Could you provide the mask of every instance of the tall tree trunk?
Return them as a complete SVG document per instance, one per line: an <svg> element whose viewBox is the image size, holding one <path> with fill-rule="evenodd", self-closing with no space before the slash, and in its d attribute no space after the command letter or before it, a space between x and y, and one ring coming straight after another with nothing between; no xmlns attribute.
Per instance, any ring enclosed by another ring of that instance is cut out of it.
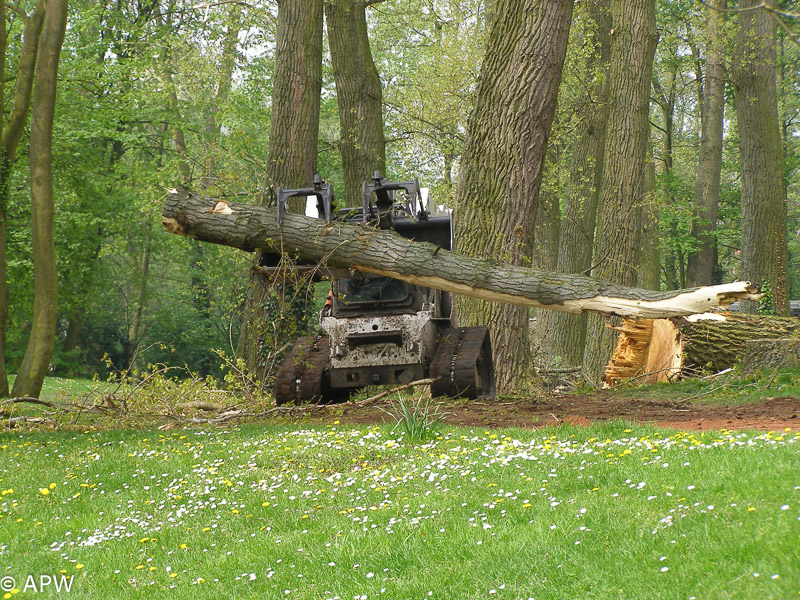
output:
<svg viewBox="0 0 800 600"><path fill-rule="evenodd" d="M323 9L321 0L280 0L275 54L275 66L267 168L268 181L273 188L309 186L315 171L319 122L320 99L322 76L322 43ZM290 208L295 212L303 212L305 207L304 199L292 199Z"/></svg>
<svg viewBox="0 0 800 600"><path fill-rule="evenodd" d="M66 353L76 349L80 339L80 334L85 318L85 312L78 312L68 317L67 331L62 348L62 351Z"/></svg>
<svg viewBox="0 0 800 600"><path fill-rule="evenodd" d="M10 199L10 181L16 157L16 151L28 117L40 36L44 19L45 0L39 0L32 14L26 17L12 103L8 116L2 124L2 138L0 138L0 398L7 397L9 393L5 356L9 307L9 291L7 275L7 259L6 252L7 244L6 221L7 209ZM4 4L2 19L3 29L0 41L2 56L2 67L0 67L0 79L2 83L0 110L5 108L6 52L8 44Z"/></svg>
<svg viewBox="0 0 800 600"><path fill-rule="evenodd" d="M649 104L653 59L658 36L655 24L655 0L612 0L612 20L614 31L611 41L611 67L608 126L605 143L604 165L597 230L595 238L593 277L628 285L636 284L640 242L641 224L637 216L643 199L649 122ZM615 336L602 319L593 315L588 318L584 370L591 379L597 381L615 345Z"/></svg>
<svg viewBox="0 0 800 600"><path fill-rule="evenodd" d="M569 174L569 182L561 225L557 269L559 273L587 273L591 267L598 198L602 178L608 106L611 16L610 11L611 0L592 0L588 13L594 30L593 50L589 51L585 64L586 76L593 82L586 92L582 113L584 118L577 125ZM554 311L550 316L540 310L543 318L553 321L549 326L551 334L541 344L541 361L578 367L582 362L586 330L586 316Z"/></svg>
<svg viewBox="0 0 800 600"><path fill-rule="evenodd" d="M379 74L372 57L368 36L366 17L366 2L359 0L328 0L325 5L325 13L339 112L342 163L344 180L344 200L346 206L358 206L361 202L361 187L363 181L370 178L375 170L385 171L385 146L382 110L382 90Z"/></svg>
<svg viewBox="0 0 800 600"><path fill-rule="evenodd" d="M312 182L316 163L322 72L322 47L323 7L322 0L280 0L276 44L275 67L267 171L267 178L273 188L280 186L292 188L309 186ZM264 361L265 345L265 330L268 315L266 309L270 299L270 288L255 266L251 270L237 352L252 373L263 380L269 365ZM289 200L289 210L301 213L305 210L305 199Z"/></svg>
<svg viewBox="0 0 800 600"><path fill-rule="evenodd" d="M674 117L677 94L677 83L678 63L673 60L667 63L668 73L668 87L664 88L656 75L652 78L655 95L655 101L661 110L663 121L663 144L660 164L664 182L664 188L662 194L665 204L669 206L675 202L674 193L673 167L674 163L673 143L674 137ZM665 262L667 289L682 289L685 285L685 264L683 252L679 243L677 226L673 219L670 228L671 236L673 241L667 254ZM649 150L651 158L653 152Z"/></svg>
<svg viewBox="0 0 800 600"><path fill-rule="evenodd" d="M558 177L554 172L558 166L557 150L553 146L552 137L545 161L544 183L540 192L538 208L534 225L532 268L553 272L557 270L561 216L559 197L554 180ZM558 315L558 311L538 310L536 316L534 328L530 330L532 357L536 366L545 366L549 364L549 345L552 338L553 322Z"/></svg>
<svg viewBox="0 0 800 600"><path fill-rule="evenodd" d="M534 268L549 271L556 271L557 267L561 216L558 192L554 185L551 187L545 186L541 189L534 227L532 258L531 264ZM548 172L553 173L557 168L557 150L551 142L545 161L545 168L542 176L546 181Z"/></svg>
<svg viewBox="0 0 800 600"><path fill-rule="evenodd" d="M34 300L32 326L29 341L12 390L13 396L31 396L38 397L54 350L57 309L57 278L54 233L54 207L52 161L52 138L60 51L64 39L67 17L67 0L48 0L36 68L30 140L31 211L34 281Z"/></svg>
<svg viewBox="0 0 800 600"><path fill-rule="evenodd" d="M778 121L776 89L776 49L775 45L776 23L767 10L757 9L738 12L739 27L736 36L736 51L731 63L732 78L734 83L740 145L742 203L742 275L754 283L769 283L776 313L788 316L788 258L786 234L786 211L782 147ZM751 9L760 4L760 0L741 0L740 9ZM756 312L757 305L748 303L741 308L749 312Z"/></svg>
<svg viewBox="0 0 800 600"><path fill-rule="evenodd" d="M706 9L705 75L698 82L700 99L701 135L694 203L694 218L692 226L692 236L699 241L699 248L688 256L687 281L688 286L711 285L717 257L716 240L715 235L719 201L722 158L725 72L724 59L725 29L725 13L720 11L727 7L727 0L708 0L710 5L720 10Z"/></svg>
<svg viewBox="0 0 800 600"><path fill-rule="evenodd" d="M136 355L136 351L143 333L145 316L148 299L148 281L150 264L151 248L151 236L150 232L151 226L149 219L145 226L145 237L143 245L140 251L139 262L139 271L136 283L134 309L128 336L129 346L132 350L131 358Z"/></svg>
<svg viewBox="0 0 800 600"><path fill-rule="evenodd" d="M456 246L462 254L499 259L514 265L530 264L533 232L549 131L554 113L565 53L573 4L568 0L498 0L495 5L494 23L490 31L473 111L469 119L454 213ZM492 331L498 389L507 391L523 384L530 371L530 351L528 337L528 309L516 306L461 298L457 304L457 318L461 325L486 324Z"/></svg>
<svg viewBox="0 0 800 600"><path fill-rule="evenodd" d="M637 285L643 289L660 290L660 272L661 264L660 260L659 235L658 203L656 199L656 184L655 163L648 129L647 152L644 181L644 201L641 206L642 234L640 241L640 260L638 270Z"/></svg>

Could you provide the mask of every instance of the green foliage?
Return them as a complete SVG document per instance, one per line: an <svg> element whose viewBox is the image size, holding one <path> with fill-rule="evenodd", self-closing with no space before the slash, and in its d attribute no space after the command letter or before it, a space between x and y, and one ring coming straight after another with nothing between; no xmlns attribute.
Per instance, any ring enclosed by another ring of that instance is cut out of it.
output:
<svg viewBox="0 0 800 600"><path fill-rule="evenodd" d="M438 433L440 423L447 413L441 411L442 403L434 403L430 397L426 398L424 393L420 393L417 398L415 403L411 400L400 397L391 404L391 409L383 410L395 420L395 425L392 429L392 432L399 430L409 443L422 443L434 439Z"/></svg>
<svg viewBox="0 0 800 600"><path fill-rule="evenodd" d="M331 284L324 282L317 284L311 284L301 278L294 281L272 284L261 308L265 317L260 325L259 346L259 363L268 380L274 375L291 350L294 343L299 337L316 334L319 329L318 315L322 308Z"/></svg>

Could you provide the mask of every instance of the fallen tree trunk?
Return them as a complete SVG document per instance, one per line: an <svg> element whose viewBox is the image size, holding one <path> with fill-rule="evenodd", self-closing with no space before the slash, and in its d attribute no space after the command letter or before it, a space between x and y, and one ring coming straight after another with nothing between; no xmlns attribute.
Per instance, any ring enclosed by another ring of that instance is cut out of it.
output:
<svg viewBox="0 0 800 600"><path fill-rule="evenodd" d="M800 320L793 318L728 313L722 314L713 313L684 319L624 320L621 326L613 328L620 332L615 350L605 370L603 380L608 386L633 378L646 383L664 382L705 369L717 372L733 367L742 359L746 343L751 340L780 339L791 338L800 332Z"/></svg>
<svg viewBox="0 0 800 600"><path fill-rule="evenodd" d="M313 260L335 268L350 269L387 276L415 284L492 301L512 303L580 314L586 312L635 318L658 318L696 314L743 299L758 299L757 289L745 282L666 292L651 291L627 287L583 276L552 273L459 255L428 243L410 241L393 232L360 225L337 222L329 224L315 218L288 213L283 215L283 224L278 226L276 209L247 204L234 204L181 189L169 191L162 212L162 223L165 231L248 251L261 251L286 254L293 258Z"/></svg>
<svg viewBox="0 0 800 600"><path fill-rule="evenodd" d="M752 373L760 370L784 368L797 368L800 364L800 339L796 336L792 338L746 340L743 345L741 368L742 373Z"/></svg>

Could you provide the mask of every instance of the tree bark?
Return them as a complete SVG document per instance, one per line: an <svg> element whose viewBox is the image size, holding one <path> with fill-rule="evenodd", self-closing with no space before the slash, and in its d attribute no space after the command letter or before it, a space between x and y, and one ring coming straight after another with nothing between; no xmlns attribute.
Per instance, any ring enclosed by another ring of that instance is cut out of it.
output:
<svg viewBox="0 0 800 600"><path fill-rule="evenodd" d="M9 389L5 358L9 304L9 292L7 272L7 244L6 221L7 209L10 199L10 181L16 157L16 150L24 129L28 116L40 35L44 18L44 0L39 0L32 14L26 18L16 77L14 94L9 114L2 126L2 136L0 140L0 398L9 397ZM5 5L3 5L1 46L2 62L0 69L0 81L2 85L2 92L0 96L0 106L5 107L6 52L8 44L5 15Z"/></svg>
<svg viewBox="0 0 800 600"><path fill-rule="evenodd" d="M546 271L557 271L561 215L559 196L554 185L550 185L550 179L555 179L553 172L558 166L557 150L551 141L545 162L544 182L539 198L539 204L534 225L532 265L534 269ZM534 327L529 330L532 359L537 367L547 366L551 362L549 349L553 335L554 320L561 314L557 311L542 310L536 312Z"/></svg>
<svg viewBox="0 0 800 600"><path fill-rule="evenodd" d="M371 178L375 170L385 173L385 144L383 126L381 81L371 53L366 20L366 3L360 0L328 0L325 5L325 14L338 104L340 127L340 145L344 182L344 206L359 206L361 202L361 190L362 182Z"/></svg>
<svg viewBox="0 0 800 600"><path fill-rule="evenodd" d="M546 185L540 193L536 217L534 224L533 247L531 265L538 270L557 271L561 214L559 197L556 189L550 189ZM547 171L551 172L557 168L557 150L550 145L545 162L545 170L542 176L547 179Z"/></svg>
<svg viewBox="0 0 800 600"><path fill-rule="evenodd" d="M493 302L501 302L578 313L591 312L603 315L648 318L691 315L744 298L757 299L748 283L744 282L687 290L664 292L636 289L583 276L537 271L527 267L500 263L493 260L460 255L427 243L410 241L395 232L339 222L328 224L316 218L285 213L282 226L277 225L277 210L256 205L230 203L180 189L169 192L162 211L162 225L166 231L247 251L281 252L289 257L323 262L329 268L350 269L383 275L417 284Z"/></svg>
<svg viewBox="0 0 800 600"><path fill-rule="evenodd" d="M653 86L655 94L655 102L661 110L663 121L663 145L661 151L661 173L664 177L664 188L662 192L666 206L671 206L675 201L674 197L673 166L674 115L677 96L677 83L678 65L676 61L672 60L667 62L668 76L668 87L662 86L657 76L653 76ZM665 262L667 289L679 289L686 286L684 254L678 242L678 232L676 224L673 220L670 226L672 241Z"/></svg>
<svg viewBox="0 0 800 600"><path fill-rule="evenodd" d="M699 248L688 256L687 275L687 285L694 286L711 284L717 258L716 239L715 235L719 201L722 158L725 72L724 59L725 32L725 13L721 11L727 8L727 0L708 0L710 5L720 10L706 9L705 75L698 83L699 89L701 124L701 135L694 203L694 217L691 235L699 241Z"/></svg>
<svg viewBox="0 0 800 600"><path fill-rule="evenodd" d="M32 326L29 341L12 390L12 395L38 397L54 350L57 309L57 278L54 233L54 212L52 157L52 138L60 52L65 34L67 15L67 0L48 0L37 60L30 135L31 211L34 277L34 300Z"/></svg>
<svg viewBox="0 0 800 600"><path fill-rule="evenodd" d="M323 11L322 0L280 0L276 41L275 67L267 171L267 178L273 190L278 187L295 188L309 186L313 179L316 161L322 75L322 45ZM250 273L241 329L236 353L255 376L263 381L268 366L263 358L265 325L269 317L266 309L270 296L269 286L253 267ZM290 211L304 213L305 198L288 200Z"/></svg>
<svg viewBox="0 0 800 600"><path fill-rule="evenodd" d="M612 20L614 31L611 40L611 66L608 127L605 141L604 166L597 231L595 236L593 277L633 286L637 280L638 252L640 245L641 224L637 217L643 198L649 122L649 102L653 59L657 38L654 0L612 0ZM615 344L614 333L607 329L604 321L595 316L590 316L587 325L587 342L583 364L585 373L593 380L598 380Z"/></svg>
<svg viewBox="0 0 800 600"><path fill-rule="evenodd" d="M608 112L609 70L611 17L610 10L611 0L593 0L588 12L594 31L593 47L586 60L586 76L593 84L588 88L581 112L584 116L577 127L570 166L569 182L561 225L557 272L586 274L591 268L598 199L602 180L606 129ZM580 366L583 358L586 330L586 316L557 312L551 315L543 314L544 318L553 321L550 325L551 333L543 344L543 361L568 366Z"/></svg>
<svg viewBox="0 0 800 600"><path fill-rule="evenodd" d="M275 66L267 168L268 181L272 187L301 187L310 185L315 171L319 122L320 100L322 77L322 38L323 16L322 0L280 0L276 39ZM305 209L305 200L292 199L290 209L301 212Z"/></svg>
<svg viewBox="0 0 800 600"><path fill-rule="evenodd" d="M661 277L661 267L659 241L659 204L656 198L656 185L655 164L650 137L648 131L647 153L644 180L644 198L641 207L642 234L639 243L640 258L637 277L637 285L642 288L656 290L660 289Z"/></svg>
<svg viewBox="0 0 800 600"><path fill-rule="evenodd" d="M789 338L744 340L741 363L741 373L746 374L761 370L772 370L784 368L797 368L800 364L800 343L796 335Z"/></svg>
<svg viewBox="0 0 800 600"><path fill-rule="evenodd" d="M755 283L768 282L773 298L775 311L779 314L788 314L788 256L786 234L787 216L785 198L782 145L778 121L776 89L776 74L775 21L765 9L743 10L738 13L739 26L736 36L736 53L731 63L739 131L742 201L742 273ZM740 9L751 9L759 4L761 0L741 0ZM758 306L747 304L742 309L754 313Z"/></svg>
<svg viewBox="0 0 800 600"><path fill-rule="evenodd" d="M77 348L80 338L80 334L85 318L85 313L81 311L71 315L68 318L67 330L62 349L63 353L71 352Z"/></svg>
<svg viewBox="0 0 800 600"><path fill-rule="evenodd" d="M462 254L499 259L514 265L530 264L533 231L549 130L553 119L568 35L573 2L566 0L498 0L478 84L474 109L470 117L461 163L454 218L456 246ZM520 307L462 299L457 305L457 318L463 325L486 324L492 332L498 390L508 391L523 385L530 372L531 355L528 338L528 311Z"/></svg>
<svg viewBox="0 0 800 600"><path fill-rule="evenodd" d="M139 270L137 274L135 292L134 309L128 334L129 345L133 353L134 357L144 330L145 314L148 301L148 282L150 266L151 248L151 225L148 220L144 227L146 233L143 246L141 247L139 261Z"/></svg>
<svg viewBox="0 0 800 600"><path fill-rule="evenodd" d="M691 375L706 369L717 372L733 367L742 359L746 342L750 340L781 339L795 337L800 329L800 320L789 318L727 313L726 314L698 315L698 319L644 319L636 321L624 320L618 330L620 334L615 352L605 370L603 381L610 385L632 378L649 383L672 381L682 375Z"/></svg>

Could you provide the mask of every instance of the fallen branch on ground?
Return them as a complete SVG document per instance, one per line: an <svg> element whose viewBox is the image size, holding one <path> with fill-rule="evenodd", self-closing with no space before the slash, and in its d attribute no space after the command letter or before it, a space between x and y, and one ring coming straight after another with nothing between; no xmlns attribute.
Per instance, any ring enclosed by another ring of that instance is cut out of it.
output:
<svg viewBox="0 0 800 600"><path fill-rule="evenodd" d="M353 402L349 402L344 404L354 404L360 406L366 406L374 403L392 394L414 387L430 384L437 380L434 378L427 378L408 383L380 393L364 400Z"/></svg>
<svg viewBox="0 0 800 600"><path fill-rule="evenodd" d="M32 397L16 397L9 399L5 400L0 403L1 405L21 403L27 403L39 405L44 406L51 408L57 408L57 405L47 401Z"/></svg>

